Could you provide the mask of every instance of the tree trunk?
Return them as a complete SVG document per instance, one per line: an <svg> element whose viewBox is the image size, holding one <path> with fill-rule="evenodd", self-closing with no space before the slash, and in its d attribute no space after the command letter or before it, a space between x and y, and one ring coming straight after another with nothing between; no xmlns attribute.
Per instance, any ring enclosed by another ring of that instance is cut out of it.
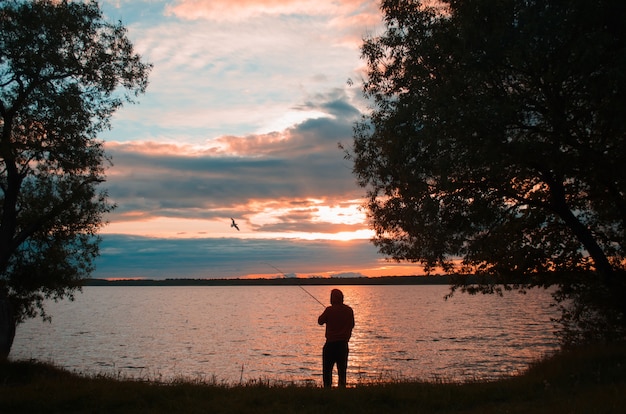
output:
<svg viewBox="0 0 626 414"><path fill-rule="evenodd" d="M552 210L557 213L564 222L572 231L591 257L594 263L596 271L604 278L607 285L611 285L615 276L613 271L615 270L602 248L597 242L591 230L579 220L579 219L572 211L566 200L566 192L563 184L563 180L558 180L553 177L552 173L545 172L541 175L550 188L551 198L550 205Z"/></svg>
<svg viewBox="0 0 626 414"><path fill-rule="evenodd" d="M16 329L16 324L15 317L12 306L9 300L6 296L2 295L0 298L0 360L5 360L7 359L11 349L15 335Z"/></svg>

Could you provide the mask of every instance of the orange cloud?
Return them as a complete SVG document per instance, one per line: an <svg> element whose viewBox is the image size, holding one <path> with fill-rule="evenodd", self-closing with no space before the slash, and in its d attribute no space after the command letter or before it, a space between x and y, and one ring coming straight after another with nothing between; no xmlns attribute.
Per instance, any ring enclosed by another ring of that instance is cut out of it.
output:
<svg viewBox="0 0 626 414"><path fill-rule="evenodd" d="M293 155L297 152L297 144L304 139L295 133L293 129L287 129L286 131L261 134L254 134L243 136L237 136L227 135L209 140L204 144L192 144L168 142L144 141L121 142L109 141L105 142L105 147L109 151L139 154L146 156L179 156L183 157L216 156L246 156L254 158L280 153L288 152Z"/></svg>
<svg viewBox="0 0 626 414"><path fill-rule="evenodd" d="M276 132L267 134L244 136L246 137L228 136L223 136L211 141L211 144L230 155L253 155L257 156L266 155L275 151L276 147L280 146L288 139L288 135Z"/></svg>

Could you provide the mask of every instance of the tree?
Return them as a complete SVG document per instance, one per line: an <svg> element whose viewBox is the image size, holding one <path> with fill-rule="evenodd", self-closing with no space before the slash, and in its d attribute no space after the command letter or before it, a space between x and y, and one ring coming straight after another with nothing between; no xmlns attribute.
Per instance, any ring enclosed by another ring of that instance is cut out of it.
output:
<svg viewBox="0 0 626 414"><path fill-rule="evenodd" d="M121 23L113 24L106 22L97 2L43 1L4 0L0 2L0 314L0 357L6 357L10 350L16 325L25 319L39 315L45 318L44 300L71 297L93 269L93 260L98 254L99 239L97 232L103 224L103 215L114 207L101 187L109 161L97 134L110 126L110 117L124 103L145 92L150 65L142 63L132 46Z"/></svg>
<svg viewBox="0 0 626 414"><path fill-rule="evenodd" d="M479 284L469 284L467 276L457 278L454 287L472 293L557 284L555 299L562 305L563 340L573 342L608 336L624 337L626 325L625 243L626 239L626 116L626 30L626 3L619 1L550 0L449 0L436 3L413 0L384 0L381 5L386 27L384 34L366 39L361 49L368 68L363 93L374 102L371 112L355 125L354 146L350 155L359 184L367 190L367 210L379 251L395 260L422 263L428 273L440 268L451 274L478 276Z"/></svg>

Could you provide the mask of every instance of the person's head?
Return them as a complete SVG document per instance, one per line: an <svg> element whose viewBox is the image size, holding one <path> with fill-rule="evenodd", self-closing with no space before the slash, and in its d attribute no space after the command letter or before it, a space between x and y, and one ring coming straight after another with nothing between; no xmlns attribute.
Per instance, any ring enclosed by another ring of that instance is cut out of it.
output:
<svg viewBox="0 0 626 414"><path fill-rule="evenodd" d="M339 304L343 304L343 301L344 297L342 291L338 289L333 289L331 292L330 299L331 305Z"/></svg>

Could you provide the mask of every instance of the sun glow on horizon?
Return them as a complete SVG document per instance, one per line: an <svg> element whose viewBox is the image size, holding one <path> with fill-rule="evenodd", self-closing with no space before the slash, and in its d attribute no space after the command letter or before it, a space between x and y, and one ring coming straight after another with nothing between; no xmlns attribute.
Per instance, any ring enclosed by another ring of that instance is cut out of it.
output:
<svg viewBox="0 0 626 414"><path fill-rule="evenodd" d="M210 219L201 219L158 217L140 218L144 216L138 216L126 221L115 221L110 223L101 230L101 234L119 234L145 237L168 238L226 238L259 239L290 239L313 240L327 240L344 241L370 239L375 235L372 230L365 228L352 231L324 232L284 231L258 231L247 228L246 222L237 220L240 230L238 231L230 227L230 218Z"/></svg>
<svg viewBox="0 0 626 414"><path fill-rule="evenodd" d="M330 270L324 270L305 272L291 273L288 277L307 278L316 278L339 279L347 277L371 277L369 278L396 276L422 276L426 275L421 265L413 264L398 264L388 263L382 266L366 267L352 267L348 266L341 268L337 268ZM260 278L264 279L283 278L286 276L276 271L271 270L251 273L241 276L242 279L249 279Z"/></svg>
<svg viewBox="0 0 626 414"><path fill-rule="evenodd" d="M317 208L317 212L311 221L318 222L324 222L336 224L351 224L349 225L362 224L365 222L366 218L365 214L360 210L360 206L357 204L353 204L346 206L321 206Z"/></svg>

